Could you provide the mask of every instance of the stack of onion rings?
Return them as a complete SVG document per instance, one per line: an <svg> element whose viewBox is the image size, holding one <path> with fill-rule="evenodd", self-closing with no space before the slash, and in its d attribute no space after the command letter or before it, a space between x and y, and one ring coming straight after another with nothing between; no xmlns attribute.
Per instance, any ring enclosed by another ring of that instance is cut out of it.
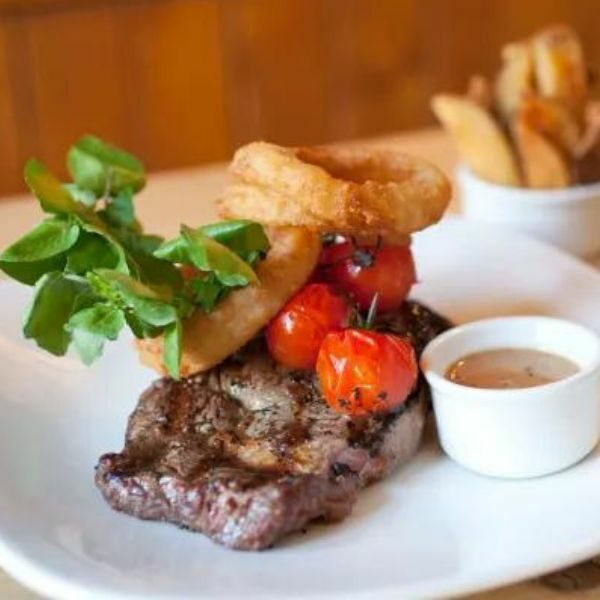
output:
<svg viewBox="0 0 600 600"><path fill-rule="evenodd" d="M181 373L185 376L211 368L240 348L260 332L289 298L307 282L318 262L321 248L320 233L327 232L353 235L365 241L383 237L390 243L410 243L409 234L439 221L450 199L451 189L446 177L437 169L424 161L387 149L320 147L290 149L263 142L254 142L236 151L231 167L234 179L219 202L220 215L226 218L247 218L268 226L271 249L257 268L259 283L232 291L211 313L196 312L184 323ZM142 362L164 373L162 337L137 342Z"/></svg>
<svg viewBox="0 0 600 600"><path fill-rule="evenodd" d="M371 149L364 147L321 147L287 148L263 142L255 142L240 148L236 153L230 168L234 178L232 184L227 187L218 205L221 216L228 218L247 218L271 225L287 225L302 226L318 231L333 231L345 234L379 234L385 236L405 236L438 221L447 207L451 196L451 187L443 173L426 161L403 154L391 149Z"/></svg>

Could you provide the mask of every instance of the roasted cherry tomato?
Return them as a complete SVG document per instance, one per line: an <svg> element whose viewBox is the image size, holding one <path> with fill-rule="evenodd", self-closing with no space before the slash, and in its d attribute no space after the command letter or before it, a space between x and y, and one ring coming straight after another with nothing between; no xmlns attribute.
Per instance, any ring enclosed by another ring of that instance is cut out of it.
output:
<svg viewBox="0 0 600 600"><path fill-rule="evenodd" d="M351 258L357 246L349 240L342 236L339 235L335 236L326 236L323 240L323 245L319 260L319 266L326 267L345 259Z"/></svg>
<svg viewBox="0 0 600 600"><path fill-rule="evenodd" d="M324 397L328 404L333 410L353 416L362 416L377 412L389 411L405 402L416 383L418 370L415 352L410 342L395 335L375 332L367 330L350 329L343 331L330 333L324 339L319 352L316 367Z"/></svg>
<svg viewBox="0 0 600 600"><path fill-rule="evenodd" d="M354 297L361 309L368 310L376 293L378 297L378 309L382 312L395 311L403 303L416 279L415 267L410 247L397 245L367 246L355 246L350 240L324 247L319 269L320 277L338 285Z"/></svg>
<svg viewBox="0 0 600 600"><path fill-rule="evenodd" d="M288 367L298 369L310 369L314 367L322 340L330 332L340 330L348 326L351 311L347 299L337 294L329 285L314 283L304 287L286 303L280 312L269 324L266 331L266 338L272 356L279 362Z"/></svg>
<svg viewBox="0 0 600 600"><path fill-rule="evenodd" d="M183 279L187 281L195 278L201 274L201 272L198 268L193 265L184 264L180 266L180 272Z"/></svg>

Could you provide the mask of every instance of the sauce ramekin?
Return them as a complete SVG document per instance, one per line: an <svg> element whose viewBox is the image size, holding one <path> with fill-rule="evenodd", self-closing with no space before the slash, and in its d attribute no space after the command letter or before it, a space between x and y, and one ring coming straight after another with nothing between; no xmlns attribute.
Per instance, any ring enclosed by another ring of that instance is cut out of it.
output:
<svg viewBox="0 0 600 600"><path fill-rule="evenodd" d="M594 332L572 322L548 317L520 316L488 319L456 327L437 337L426 347L421 358L421 368L431 388L433 404L440 443L445 452L457 462L471 470L490 476L513 478L537 477L565 469L577 462L593 450L600 438L600 339ZM464 386L444 378L449 365L468 354L489 349L510 347L540 350L560 355L574 362L580 369L576 374L556 382L523 389L483 389Z"/></svg>
<svg viewBox="0 0 600 600"><path fill-rule="evenodd" d="M467 218L504 225L539 238L578 256L587 257L600 253L600 183L578 185L557 189L534 189L499 185L480 178L464 166L457 169L456 178L463 213Z"/></svg>

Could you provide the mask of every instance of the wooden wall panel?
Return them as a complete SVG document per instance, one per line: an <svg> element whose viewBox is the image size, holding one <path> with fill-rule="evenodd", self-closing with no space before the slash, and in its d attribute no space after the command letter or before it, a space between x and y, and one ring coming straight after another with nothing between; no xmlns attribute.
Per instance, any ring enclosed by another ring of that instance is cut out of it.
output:
<svg viewBox="0 0 600 600"><path fill-rule="evenodd" d="M515 0L509 0L502 14L503 18L501 31L508 31L512 35L518 37L527 35L532 31L551 23L568 23L574 26L581 35L590 66L597 70L600 68L600 37L597 32L600 24L600 2L596 0L529 0L522 2ZM494 26L491 30L497 30Z"/></svg>
<svg viewBox="0 0 600 600"><path fill-rule="evenodd" d="M324 57L324 39L327 33L322 28L322 0L308 0L285 2L274 0L228 0L220 3L222 22L226 92L232 143L234 147L253 139L265 138L284 144L298 144L322 141L327 134L331 113L325 86L326 64Z"/></svg>
<svg viewBox="0 0 600 600"><path fill-rule="evenodd" d="M500 50L503 43L511 39L510 33L503 30L503 6L512 0L495 3L485 2L478 0L460 0L456 2L437 2L433 0L423 0L419 6L419 21L422 27L423 37L421 41L423 56L421 67L426 74L426 87L429 93L445 90L460 91L464 90L471 74L492 75L500 63ZM494 27L488 24L493 12Z"/></svg>
<svg viewBox="0 0 600 600"><path fill-rule="evenodd" d="M342 138L369 135L398 128L405 128L421 122L427 113L427 88L422 84L426 74L422 68L421 30L417 21L419 0L405 0L401 2L365 2L361 0L330 0L325 3L324 28L327 32L327 52L323 59L327 69L330 109L335 116L330 132L334 138Z"/></svg>
<svg viewBox="0 0 600 600"><path fill-rule="evenodd" d="M34 13L23 18L31 59L31 70L29 74L33 83L33 95L37 125L35 154L57 172L64 174L64 158L69 145L83 133L92 132L118 143L124 143L127 127L121 101L125 83L118 54L119 42L114 11L100 6L89 9L43 13Z"/></svg>
<svg viewBox="0 0 600 600"><path fill-rule="evenodd" d="M167 2L154 2L124 6L117 11L121 77L119 92L128 135L126 145L145 160L150 169L163 169L221 159L227 156L229 144L225 119L225 102L223 90L221 48L217 6L221 0L178 0Z"/></svg>
<svg viewBox="0 0 600 600"><path fill-rule="evenodd" d="M93 132L139 153L150 169L166 168L224 157L227 147L220 68L216 2L190 1L147 4L124 3L115 8L107 5L48 14L40 11L25 18L31 49L35 104L38 117L38 154L57 169L70 143L84 132Z"/></svg>
<svg viewBox="0 0 600 600"><path fill-rule="evenodd" d="M20 171L19 138L17 127L17 120L14 90L9 60L10 45L9 40L9 25L5 22L0 22L0 195L3 190L16 190L20 188L21 182Z"/></svg>
<svg viewBox="0 0 600 600"><path fill-rule="evenodd" d="M433 93L444 90L464 91L470 73L492 74L498 66L500 46L553 22L569 22L580 31L592 66L600 67L600 38L597 34L599 0L274 0L0 0L0 194L20 190L20 168L26 157L35 154L55 168L62 166L67 145L84 132L95 132L140 154L150 169L163 169L222 159L242 143L261 137L285 144L317 143L433 124L428 100Z"/></svg>

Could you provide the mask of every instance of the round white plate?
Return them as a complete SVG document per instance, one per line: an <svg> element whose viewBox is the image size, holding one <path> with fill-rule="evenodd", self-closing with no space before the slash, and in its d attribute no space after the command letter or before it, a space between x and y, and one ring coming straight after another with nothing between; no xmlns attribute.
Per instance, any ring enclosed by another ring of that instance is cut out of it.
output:
<svg viewBox="0 0 600 600"><path fill-rule="evenodd" d="M600 551L600 457L596 451L576 467L557 475L528 481L505 481L480 477L462 469L441 454L432 435L414 461L386 481L363 492L351 517L337 526L312 526L307 534L292 536L275 549L257 554L225 550L202 537L165 524L139 521L109 510L93 484L93 468L101 452L121 449L126 419L153 374L139 366L127 338L113 345L99 364L87 369L73 359L54 359L20 338L20 316L31 290L11 284L0 285L0 361L2 372L0 397L0 565L26 585L47 596L66 599L129 598L318 598L389 599L459 594L516 581L584 559ZM570 318L600 331L600 275L588 267L540 243L493 228L450 220L417 236L415 247L421 282L414 295L459 322L500 314L550 314Z"/></svg>

